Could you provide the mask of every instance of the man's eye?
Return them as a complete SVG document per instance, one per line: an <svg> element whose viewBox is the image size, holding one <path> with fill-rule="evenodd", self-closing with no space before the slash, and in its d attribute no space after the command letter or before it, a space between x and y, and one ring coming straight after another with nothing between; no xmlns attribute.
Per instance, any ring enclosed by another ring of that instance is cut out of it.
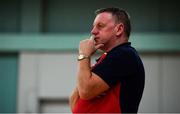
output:
<svg viewBox="0 0 180 114"><path fill-rule="evenodd" d="M100 24L99 27L103 27L102 28L106 26L104 24Z"/></svg>
<svg viewBox="0 0 180 114"><path fill-rule="evenodd" d="M106 26L103 24L98 24L98 28L104 28Z"/></svg>

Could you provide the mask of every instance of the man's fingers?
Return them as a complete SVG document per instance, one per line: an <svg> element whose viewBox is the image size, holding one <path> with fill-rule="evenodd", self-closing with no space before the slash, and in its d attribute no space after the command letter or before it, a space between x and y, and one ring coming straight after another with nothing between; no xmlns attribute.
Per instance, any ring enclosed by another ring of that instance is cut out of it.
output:
<svg viewBox="0 0 180 114"><path fill-rule="evenodd" d="M104 46L104 44L99 44L95 46L95 48L96 50Z"/></svg>
<svg viewBox="0 0 180 114"><path fill-rule="evenodd" d="M94 41L95 36L93 35L89 38Z"/></svg>
<svg viewBox="0 0 180 114"><path fill-rule="evenodd" d="M99 44L94 47L95 49L96 50L104 46L104 44ZM94 42L95 36L93 35L90 37L90 41L91 39L94 43L95 46L95 40Z"/></svg>

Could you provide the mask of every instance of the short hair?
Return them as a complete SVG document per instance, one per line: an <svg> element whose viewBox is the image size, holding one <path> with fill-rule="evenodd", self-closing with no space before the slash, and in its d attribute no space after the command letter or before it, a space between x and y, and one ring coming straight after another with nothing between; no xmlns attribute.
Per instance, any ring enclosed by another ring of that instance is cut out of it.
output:
<svg viewBox="0 0 180 114"><path fill-rule="evenodd" d="M110 7L112 8L102 8L95 11L95 15L97 15L101 13L106 12L110 13L115 17L115 21L118 23L123 23L125 28L125 32L128 38L129 38L131 30L130 16L129 16L128 12L122 9L114 7Z"/></svg>

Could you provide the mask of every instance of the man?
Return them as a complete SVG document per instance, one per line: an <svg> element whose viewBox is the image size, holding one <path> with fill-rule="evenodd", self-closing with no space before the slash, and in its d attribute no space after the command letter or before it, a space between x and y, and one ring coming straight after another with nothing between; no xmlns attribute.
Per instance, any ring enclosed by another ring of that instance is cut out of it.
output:
<svg viewBox="0 0 180 114"><path fill-rule="evenodd" d="M79 45L78 69L77 80L77 86L73 92L70 98L70 105L73 113L77 113L81 112L88 113L102 113L100 112L109 113L137 113L139 104L141 99L144 87L144 82L145 76L143 64L135 49L132 47L130 42L128 42L130 34L131 28L129 16L126 11L118 8L104 8L96 11L96 15L91 33L92 37L88 39L81 41ZM99 49L105 52L98 60L96 64L91 68L91 56L95 53L97 49Z"/></svg>

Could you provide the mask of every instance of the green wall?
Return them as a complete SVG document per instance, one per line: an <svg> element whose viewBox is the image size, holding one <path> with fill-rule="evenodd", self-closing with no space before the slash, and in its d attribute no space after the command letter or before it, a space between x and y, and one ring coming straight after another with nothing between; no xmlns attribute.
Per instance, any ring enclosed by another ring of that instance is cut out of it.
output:
<svg viewBox="0 0 180 114"><path fill-rule="evenodd" d="M0 51L3 52L12 52L31 51L77 51L79 43L79 41L89 37L90 36L87 32L87 34L20 34L22 35L13 34L7 35L9 34L0 34ZM132 42L132 46L133 46L140 52L157 52L162 53L160 52L169 53L180 52L180 34L168 33L132 33L130 37L130 41Z"/></svg>
<svg viewBox="0 0 180 114"><path fill-rule="evenodd" d="M14 113L16 112L16 108L17 88L17 78L18 62L17 54L4 53L0 53L0 113Z"/></svg>

